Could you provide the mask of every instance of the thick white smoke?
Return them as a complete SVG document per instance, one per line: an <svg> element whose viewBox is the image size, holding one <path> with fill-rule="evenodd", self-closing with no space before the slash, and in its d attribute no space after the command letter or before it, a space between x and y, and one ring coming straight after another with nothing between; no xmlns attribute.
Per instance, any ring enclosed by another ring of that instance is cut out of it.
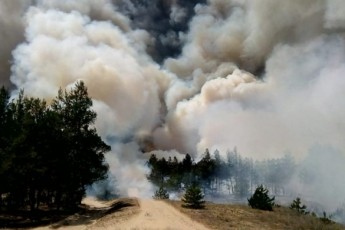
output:
<svg viewBox="0 0 345 230"><path fill-rule="evenodd" d="M339 9L343 9L338 1L264 1L209 1L209 5L196 7L197 14L191 23L190 32L181 57L174 59L168 59L164 66L179 76L188 87L170 92L174 87L169 88L166 99L169 111L165 125L155 131L155 144L161 148L176 148L183 152L195 153L194 158L198 159L205 148L218 149L222 154L235 145L243 155L257 159L262 159L282 156L287 152L292 153L297 160L307 159L301 165L314 173L315 177L319 178L307 185L295 184L297 193L333 207L338 203L344 202L345 187L339 178L345 175L345 171L342 167L334 166L345 159L345 146L342 140L345 124L342 118L345 114L343 98L344 90L345 37L343 31L344 21ZM261 73L260 80L244 71L236 68ZM327 159L327 166L320 163Z"/></svg>
<svg viewBox="0 0 345 230"><path fill-rule="evenodd" d="M31 4L31 0L21 0L13 1L9 0L0 1L0 32L1 36L0 55L0 85L10 86L9 76L10 74L11 56L11 52L16 46L16 45L24 40L23 32L24 30L24 26L22 17L27 7Z"/></svg>
<svg viewBox="0 0 345 230"><path fill-rule="evenodd" d="M267 0L264 1L210 1L208 6L198 6L196 9L198 13L192 21L187 43L179 59L168 59L165 64L167 68L181 77L187 78L184 82L189 82L189 87L182 87L180 82L169 89L166 99L170 112L165 126L157 131L157 144L162 145L172 138L182 139L182 149L199 152L208 147L227 149L229 145L236 146L249 156L258 156L271 157L289 150L297 155L305 154L314 143L335 144L342 149L339 133L329 126L339 124L332 119L343 111L338 111L325 117L319 115L326 110L322 103L324 94L318 95L323 91L335 90L342 87L342 74L335 74L332 81L324 81L337 71L342 72L343 53L343 39L340 33L329 34L327 29L332 24L334 28L338 20L329 16L329 11L334 5L334 1L296 1L282 2ZM265 65L265 73L260 77L264 79L258 82L254 76L249 77L248 73L235 69L257 70ZM337 103L339 94L327 99ZM200 92L196 97L194 92ZM171 91L176 88L184 89ZM324 132L330 130L335 133Z"/></svg>
<svg viewBox="0 0 345 230"><path fill-rule="evenodd" d="M98 114L96 125L100 134L113 148L107 159L121 195L137 193L142 196L151 195L152 187L146 179L145 157L140 151L144 142L151 139L156 148L165 151L169 150L192 154L195 159L199 159L206 148L219 149L221 153L236 146L243 155L259 159L282 156L287 150L308 167L319 167L321 159L327 154L329 162L320 175L329 182L328 168L345 157L345 144L341 137L345 135L345 103L343 99L345 95L345 47L343 2L336 0L295 0L287 1L265 0L213 0L195 6L195 15L190 22L188 33L163 34L158 38L167 43L185 41L182 52L178 58L167 58L163 65L156 64L148 54L155 39L148 30L134 29L133 24L141 24L134 18L128 19L116 5L123 1L97 0L74 1L42 0L27 4L17 1L0 3L0 25L6 36L0 46L2 73L9 71L7 60L12 60L10 81L16 88L24 88L26 93L32 96L50 98L55 96L59 87L70 87L81 78L85 82L94 101L94 108ZM171 24L178 23L187 19L188 9L180 6L176 0L169 3L161 2ZM325 203L345 199L328 193L313 184L317 199ZM337 179L336 194L344 194L345 189ZM332 174L345 175L345 170L337 166ZM142 7L131 3L131 12L140 12ZM15 13L10 14L2 6L10 7ZM296 184L302 193L309 190ZM2 76L1 83L8 82L8 78ZM7 19L13 17L12 24ZM141 23L153 22L149 20Z"/></svg>
<svg viewBox="0 0 345 230"><path fill-rule="evenodd" d="M93 20L83 13L84 8L79 10L79 5L72 5L75 9L69 12L34 5L27 10L25 17L26 28L25 33L26 42L18 46L13 52L14 64L12 68L11 82L19 88L24 88L27 95L38 97L51 98L55 96L58 89L72 86L77 81L81 79L85 82L94 101L94 108L98 115L96 126L102 137L112 145L113 151L107 158L111 166L110 172L122 179L117 181L121 194L126 194L126 190L134 183L144 195L152 187L146 180L147 169L144 160L140 159L142 154L134 141L150 133L160 120L161 101L163 90L169 82L168 75L159 70L159 66L151 62L149 57L144 53L145 41L149 40L149 35L144 31L130 31L124 32L115 22ZM120 14L114 11L113 14Z"/></svg>

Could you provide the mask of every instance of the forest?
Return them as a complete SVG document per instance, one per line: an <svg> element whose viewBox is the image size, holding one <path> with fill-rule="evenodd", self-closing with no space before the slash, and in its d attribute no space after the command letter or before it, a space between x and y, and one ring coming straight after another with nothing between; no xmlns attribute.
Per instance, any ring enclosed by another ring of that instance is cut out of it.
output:
<svg viewBox="0 0 345 230"><path fill-rule="evenodd" d="M36 210L43 206L51 210L74 209L79 205L86 192L88 186L107 177L108 169L104 156L111 149L97 133L94 123L97 115L92 109L92 101L83 82L79 82L69 91L60 89L54 99L48 102L39 98L27 97L22 89L17 98L11 99L8 90L2 87L0 92L0 210ZM190 154L185 154L181 161L175 157L159 158L153 153L147 162L150 172L147 176L148 180L157 186L165 189L170 193L182 193L192 184L198 184L206 196L218 197L227 196L242 200L252 194L259 185L264 185L272 195L281 196L290 196L294 195L289 185L297 166L294 160L289 154L280 158L261 160L243 157L235 149L222 154L216 149L212 154L207 148L200 160L194 160ZM299 178L302 182L310 180L310 176L307 171L300 171Z"/></svg>
<svg viewBox="0 0 345 230"><path fill-rule="evenodd" d="M233 195L238 198L244 198L253 193L258 186L262 184L266 186L272 194L284 196L291 193L288 186L296 166L294 159L289 154L281 158L256 161L250 158L244 158L235 150L226 152L226 159L222 159L219 151L217 149L212 155L207 148L202 159L196 163L189 154L186 154L183 160L179 161L176 157L165 159L166 158L157 159L156 154L151 155L148 163L152 172L148 175L148 179L156 185L160 187L164 187L167 191L174 192L182 191L187 187L193 183L197 183L202 187L204 194L214 197L221 195Z"/></svg>
<svg viewBox="0 0 345 230"><path fill-rule="evenodd" d="M10 99L9 91L2 87L0 93L0 210L7 209L13 210L26 209L34 210L42 206L52 209L70 209L76 207L80 202L85 193L86 186L106 177L108 167L104 160L104 154L110 150L110 146L104 143L93 125L97 114L91 110L92 101L83 82L79 82L69 91L60 89L57 96L49 104L44 100L25 96L22 89L17 99Z"/></svg>

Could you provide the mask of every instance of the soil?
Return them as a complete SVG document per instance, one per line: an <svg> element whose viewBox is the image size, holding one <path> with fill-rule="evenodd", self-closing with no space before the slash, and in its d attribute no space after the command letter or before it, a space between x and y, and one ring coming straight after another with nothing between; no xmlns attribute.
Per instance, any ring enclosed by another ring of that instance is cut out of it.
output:
<svg viewBox="0 0 345 230"><path fill-rule="evenodd" d="M273 212L252 209L246 205L222 204L217 204L206 202L204 209L187 209L181 207L181 201L165 201L148 199L124 198L108 201L100 201L88 198L83 201L84 205L81 206L79 211L72 214L64 213L47 213L43 215L41 214L34 219L23 214L0 213L0 229L7 229L3 226L13 229L22 229L45 230L59 229L76 230L99 230L103 229L120 230L172 230L176 229L181 230L200 230L215 229L219 230L226 229L289 229L324 229L326 230L345 229L343 225L332 223L325 223L318 218L311 215L301 215L296 212L285 207L275 207Z"/></svg>
<svg viewBox="0 0 345 230"><path fill-rule="evenodd" d="M102 202L89 198L83 202L90 207L89 211L83 214L79 213L71 216L57 223L32 229L37 230L65 229L72 230L91 230L104 229L133 230L137 229L144 230L165 230L163 229L170 230L188 230L192 229L199 230L207 230L207 228L201 224L194 221L189 217L165 202L160 200L144 199L145 200L129 199L125 200L123 199L110 202Z"/></svg>

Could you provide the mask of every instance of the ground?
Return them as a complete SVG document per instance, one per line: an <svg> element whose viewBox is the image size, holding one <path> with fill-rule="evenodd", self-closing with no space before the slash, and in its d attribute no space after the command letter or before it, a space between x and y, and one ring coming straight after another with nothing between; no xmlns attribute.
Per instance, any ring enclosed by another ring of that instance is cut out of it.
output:
<svg viewBox="0 0 345 230"><path fill-rule="evenodd" d="M207 230L208 228L194 221L189 217L179 211L169 204L160 200L144 199L140 200L134 199L130 199L104 203L90 198L84 201L84 202L91 207L90 211L95 211L84 215L79 214L79 213L57 223L51 225L35 228L34 230L66 229L69 230L90 230L105 229L132 230L136 229L159 230L169 229L170 230L188 230L192 229L199 230ZM116 206L120 201L121 203L117 209Z"/></svg>
<svg viewBox="0 0 345 230"><path fill-rule="evenodd" d="M297 212L286 207L274 207L274 211L266 211L254 209L246 205L240 204L217 204L209 202L206 202L205 209L196 210L181 208L181 201L166 201L170 204L183 213L189 216L194 220L204 224L211 229L223 230L228 229L262 230L305 229L341 230L345 230L345 226L339 224L331 223L328 224L324 223L319 219L310 215L304 215L297 213Z"/></svg>
<svg viewBox="0 0 345 230"><path fill-rule="evenodd" d="M244 205L206 203L205 208L200 210L181 208L182 201L159 200L130 198L125 198L109 201L98 201L92 198L88 198L83 201L85 207L80 211L72 215L65 216L59 220L53 219L50 224L46 222L42 222L40 227L30 228L36 230L66 229L69 230L96 230L100 229L123 230L172 230L176 229L181 230L200 230L215 229L219 230L226 229L275 229L334 229L345 230L344 226L332 223L325 224L319 219L310 215L301 215L294 211L284 207L275 207L273 212L256 210ZM16 229L20 229L17 225Z"/></svg>

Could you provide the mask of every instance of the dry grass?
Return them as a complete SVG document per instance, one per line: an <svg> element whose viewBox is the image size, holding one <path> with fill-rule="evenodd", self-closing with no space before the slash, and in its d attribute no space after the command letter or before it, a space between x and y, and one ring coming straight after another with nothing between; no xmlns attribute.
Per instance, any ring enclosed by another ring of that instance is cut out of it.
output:
<svg viewBox="0 0 345 230"><path fill-rule="evenodd" d="M68 226L81 226L92 225L96 227L112 219L117 220L121 220L130 218L133 215L138 213L140 209L138 201L136 198L119 198L121 199L110 200L112 201L103 202L106 207L98 208L87 208L80 212L61 221L52 225L51 228L64 228Z"/></svg>
<svg viewBox="0 0 345 230"><path fill-rule="evenodd" d="M0 212L0 229L12 228L17 229L22 228L37 227L37 229L55 229L60 228L64 229L73 226L87 226L99 222L108 220L109 218L122 219L128 218L133 215L139 212L140 209L138 200L134 198L123 198L104 202L99 202L100 207L94 207L86 205L81 205L78 210L72 212L60 211L44 211L40 210L34 213L28 212L17 212L19 211L11 212Z"/></svg>
<svg viewBox="0 0 345 230"><path fill-rule="evenodd" d="M182 208L180 201L166 201L170 204L182 212L189 216L194 220L199 222L212 229L222 230L225 229L275 229L314 229L345 230L345 226L338 224L325 224L317 218L310 216L301 215L285 207L275 207L273 212L257 210L245 205L216 204L207 202L204 209L199 210Z"/></svg>
<svg viewBox="0 0 345 230"><path fill-rule="evenodd" d="M275 207L273 212L257 210L251 208L245 205L236 205L216 204L207 202L204 209L199 210L182 208L181 206L182 202L178 201L165 201L194 220L202 224L211 229L215 229L219 230L226 229L303 229L320 229L345 230L345 226L337 224L325 224L317 218L310 216L301 215L290 209L283 207ZM145 211L145 207L140 206L137 199L125 198L99 203L98 206L86 206L78 212L67 217L63 215L60 220L50 220L54 223L47 225L46 221L36 222L37 230L60 229L114 229L114 226L119 226L130 222L136 216L142 213L144 220L157 225L157 222L152 222L153 216L146 216L147 212L151 214L156 212L163 213L164 217L159 217L160 220L173 219L174 215L170 216L171 211L164 211L163 205L152 205L148 208L155 209L150 211ZM15 225L1 227L10 227L14 228L27 227L34 227L28 223L23 223L19 220ZM137 223L144 226L141 220Z"/></svg>

